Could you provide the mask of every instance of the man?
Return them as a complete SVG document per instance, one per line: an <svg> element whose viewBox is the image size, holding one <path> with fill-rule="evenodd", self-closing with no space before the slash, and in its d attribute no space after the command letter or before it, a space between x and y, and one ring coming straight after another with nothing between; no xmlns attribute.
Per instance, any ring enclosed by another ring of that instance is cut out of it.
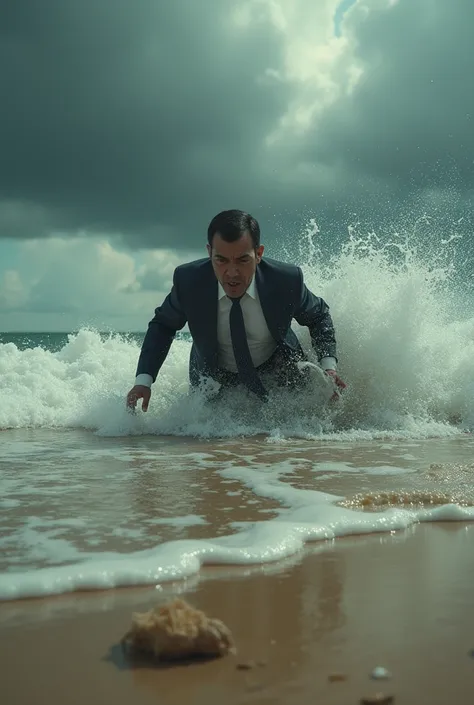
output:
<svg viewBox="0 0 474 705"><path fill-rule="evenodd" d="M147 411L151 394L151 387L166 358L176 333L188 323L193 342L190 356L189 371L191 386L196 387L204 376L214 378L224 387L242 384L264 401L268 398L267 385L273 381L280 386L298 388L305 384L306 377L296 363L307 359L291 326L292 319L309 329L313 348L321 366L340 389L346 386L336 374L336 344L332 320L326 302L310 292L304 283L301 268L263 257L264 247L260 242L260 226L252 216L240 210L227 210L216 215L209 225L207 250L209 257L178 266L174 271L172 288L150 322L140 353L134 386L127 395L127 406L134 409L138 400L142 399L142 410Z"/></svg>

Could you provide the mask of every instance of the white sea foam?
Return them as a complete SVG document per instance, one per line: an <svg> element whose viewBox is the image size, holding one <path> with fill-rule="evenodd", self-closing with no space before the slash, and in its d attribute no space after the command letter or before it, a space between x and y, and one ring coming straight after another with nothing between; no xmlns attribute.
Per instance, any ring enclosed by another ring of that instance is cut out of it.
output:
<svg viewBox="0 0 474 705"><path fill-rule="evenodd" d="M410 453L398 453L392 439L404 438L403 450L414 449L423 438L456 436L474 426L474 320L471 301L454 285L449 248L434 240L430 256L420 256L412 242L401 240L386 244L351 233L346 245L328 262L317 249L317 229L311 225L301 250L286 257L302 265L309 288L329 301L337 332L340 374L351 386L333 408L326 404L331 390L317 373L307 393L296 395L273 391L267 407L236 392L212 407L207 403L214 386L188 395L189 340L176 340L154 386L150 410L132 415L125 410L124 398L133 381L140 347L133 338L119 335L104 336L86 328L71 336L58 353L39 347L22 350L12 343L0 345L0 429L43 429L45 439L25 438L26 431L1 434L2 492L0 549L8 555L8 571L0 576L0 596L3 600L125 585L156 584L198 575L201 565L263 567L296 557L306 543L330 541L340 536L401 530L419 521L473 521L474 509L451 504L422 510L394 509L366 513L336 506L336 495L293 487L283 475L299 469L316 478L371 476L384 483L419 467ZM200 486L196 474L214 466L223 483L241 484L221 493L234 498L245 488L246 505L269 500L280 505L275 509L264 506L253 511L264 520L248 523L233 520L230 504L220 507L235 535L161 542L155 527L185 535L185 528L207 524L194 502ZM175 514L155 517L131 510L121 489L141 472L153 476L160 458L172 468L167 474L160 466L159 484ZM213 442L210 452L175 452L169 442L146 448L139 437L147 434L233 440L231 450ZM324 438L334 453L345 444L382 438L372 465L369 446L363 460L348 452L344 459L313 462L307 452ZM85 512L91 482L95 486L101 511ZM94 431L94 444L76 443L79 428ZM262 433L267 441L257 449L243 437ZM69 501L83 516L64 517L61 510ZM129 553L107 551L110 536ZM294 326L305 347L309 349L307 330ZM103 484L95 485L97 471ZM48 566L31 570L31 564ZM284 464L278 456L286 452Z"/></svg>
<svg viewBox="0 0 474 705"><path fill-rule="evenodd" d="M54 552L54 559L72 560L76 562L23 572L7 572L0 576L0 600L7 600L61 594L81 589L93 590L134 585L157 585L195 575L203 565L240 566L272 563L296 555L310 542L332 540L338 537L379 532L383 533L405 529L417 522L436 521L474 521L474 508L465 508L452 504L417 511L395 508L380 512L357 512L334 504L339 497L314 490L299 489L282 480L282 476L291 471L291 466L262 465L251 467L236 467L230 464L219 472L222 478L240 482L257 496L275 500L281 505L275 517L269 520L249 522L233 522L237 533L210 539L168 541L155 547L126 554L76 552L68 542L50 535L46 543L41 541L41 533L35 530L34 522L25 528L25 538L43 558L51 558L50 551Z"/></svg>

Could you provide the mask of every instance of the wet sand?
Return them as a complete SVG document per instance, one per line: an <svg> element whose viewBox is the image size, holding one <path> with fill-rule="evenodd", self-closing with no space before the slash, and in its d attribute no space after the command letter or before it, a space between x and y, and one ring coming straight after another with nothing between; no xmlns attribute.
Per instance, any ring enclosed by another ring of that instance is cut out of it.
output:
<svg viewBox="0 0 474 705"><path fill-rule="evenodd" d="M417 526L407 532L343 539L315 546L293 562L258 570L203 570L200 579L158 589L115 590L101 593L0 604L0 702L6 705L87 705L204 704L261 703L347 705L360 702L360 697L381 691L393 695L396 705L446 705L471 702L474 689L474 601L474 525L455 523ZM232 629L239 654L208 662L159 668L148 664L130 665L118 643L129 627L132 611L144 611L178 593L210 615L219 617ZM392 674L391 680L374 682L368 676L375 666L385 666ZM239 670L236 664L253 660L267 663L248 670ZM343 681L331 682L328 676L336 672L346 675Z"/></svg>

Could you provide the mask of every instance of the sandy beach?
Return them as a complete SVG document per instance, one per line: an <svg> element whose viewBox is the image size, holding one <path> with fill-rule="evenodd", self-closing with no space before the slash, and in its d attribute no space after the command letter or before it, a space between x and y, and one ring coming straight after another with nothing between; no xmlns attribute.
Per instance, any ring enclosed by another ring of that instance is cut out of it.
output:
<svg viewBox="0 0 474 705"><path fill-rule="evenodd" d="M404 532L338 540L314 546L292 563L258 569L232 569L222 578L222 570L204 569L199 580L154 589L126 589L7 603L0 606L0 702L8 705L145 704L217 703L325 703L329 705L348 705L379 691L393 696L396 705L444 705L471 702L474 685L474 662L469 653L474 647L474 556L474 525L460 523L416 526ZM129 627L132 611L143 611L180 593L190 603L223 620L232 630L238 649L237 655L202 663L164 667L131 663L118 644ZM369 675L376 666L386 667L393 675L389 680L373 681ZM251 661L265 663L248 669L238 669L238 664L252 665ZM332 682L330 675L340 672L346 679Z"/></svg>

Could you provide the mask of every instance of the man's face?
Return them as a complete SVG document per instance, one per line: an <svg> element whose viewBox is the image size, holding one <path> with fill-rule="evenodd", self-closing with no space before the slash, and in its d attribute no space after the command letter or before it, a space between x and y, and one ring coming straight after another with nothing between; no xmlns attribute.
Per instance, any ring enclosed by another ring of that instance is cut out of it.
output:
<svg viewBox="0 0 474 705"><path fill-rule="evenodd" d="M211 259L214 271L226 294L231 298L239 298L245 293L252 280L258 264L261 260L264 249L262 244L255 250L250 234L246 230L238 240L230 243L225 241L217 233L213 239L212 246L207 246L208 252Z"/></svg>

